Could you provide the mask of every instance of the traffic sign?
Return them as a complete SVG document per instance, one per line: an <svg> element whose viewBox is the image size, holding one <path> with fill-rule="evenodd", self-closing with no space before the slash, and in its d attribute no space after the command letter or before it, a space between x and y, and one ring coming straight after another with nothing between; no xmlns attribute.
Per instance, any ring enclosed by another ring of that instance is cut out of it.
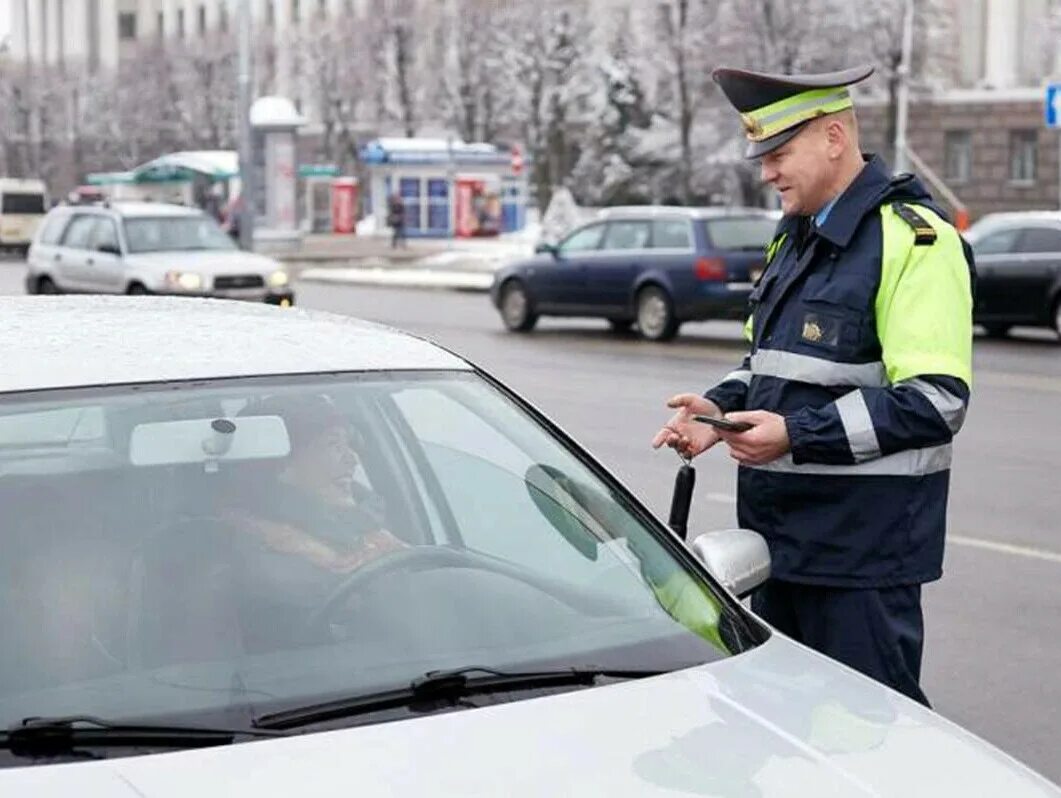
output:
<svg viewBox="0 0 1061 798"><path fill-rule="evenodd" d="M1061 83L1055 83L1046 87L1045 102L1044 109L1046 126L1052 128L1061 128Z"/></svg>

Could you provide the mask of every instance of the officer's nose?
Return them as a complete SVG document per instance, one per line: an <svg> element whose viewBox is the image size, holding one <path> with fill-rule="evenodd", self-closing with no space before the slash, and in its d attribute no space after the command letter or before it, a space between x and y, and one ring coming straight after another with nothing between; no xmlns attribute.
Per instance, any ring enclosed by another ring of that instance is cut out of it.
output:
<svg viewBox="0 0 1061 798"><path fill-rule="evenodd" d="M778 174L777 170L765 158L760 163L761 182L768 184L772 184L777 180Z"/></svg>

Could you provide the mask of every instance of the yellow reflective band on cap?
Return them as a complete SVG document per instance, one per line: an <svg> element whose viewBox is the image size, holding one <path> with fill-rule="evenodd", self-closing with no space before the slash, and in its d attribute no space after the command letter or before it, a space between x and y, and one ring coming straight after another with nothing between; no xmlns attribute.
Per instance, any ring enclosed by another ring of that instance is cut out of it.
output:
<svg viewBox="0 0 1061 798"><path fill-rule="evenodd" d="M853 107L853 102L846 87L831 87L822 89L815 89L800 93L755 110L741 114L741 118L748 140L755 142L762 141L807 120Z"/></svg>

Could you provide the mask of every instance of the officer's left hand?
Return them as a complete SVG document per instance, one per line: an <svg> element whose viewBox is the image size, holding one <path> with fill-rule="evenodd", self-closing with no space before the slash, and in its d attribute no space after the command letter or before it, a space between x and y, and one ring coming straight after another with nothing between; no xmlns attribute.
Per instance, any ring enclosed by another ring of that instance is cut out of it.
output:
<svg viewBox="0 0 1061 798"><path fill-rule="evenodd" d="M778 459L790 450L790 443L784 417L767 411L757 410L756 411L734 412L726 415L726 420L747 422L754 425L752 429L740 433L718 430L719 435L729 447L731 457L746 465L763 465Z"/></svg>

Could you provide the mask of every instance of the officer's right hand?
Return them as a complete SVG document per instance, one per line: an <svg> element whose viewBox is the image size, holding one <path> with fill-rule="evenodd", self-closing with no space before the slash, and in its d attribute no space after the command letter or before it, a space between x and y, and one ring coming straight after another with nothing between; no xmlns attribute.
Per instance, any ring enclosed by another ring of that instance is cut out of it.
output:
<svg viewBox="0 0 1061 798"><path fill-rule="evenodd" d="M714 427L694 421L693 416L700 415L722 417L721 410L715 403L696 394L678 394L666 402L668 407L677 409L676 413L657 434L652 441L653 448L657 449L664 445L669 446L685 457L693 458L715 445L721 439Z"/></svg>

